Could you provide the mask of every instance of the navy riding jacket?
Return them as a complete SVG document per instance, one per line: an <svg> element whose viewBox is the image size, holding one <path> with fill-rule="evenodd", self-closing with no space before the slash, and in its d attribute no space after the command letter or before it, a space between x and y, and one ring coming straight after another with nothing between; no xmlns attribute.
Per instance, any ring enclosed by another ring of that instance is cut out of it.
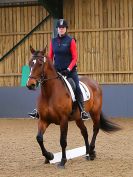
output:
<svg viewBox="0 0 133 177"><path fill-rule="evenodd" d="M71 37L67 35L63 36L64 37L59 37L59 34L57 37L53 38L50 46L49 57L50 58L54 60L54 65L57 70L63 70L68 68L70 71L76 66L77 58L77 54L75 40Z"/></svg>

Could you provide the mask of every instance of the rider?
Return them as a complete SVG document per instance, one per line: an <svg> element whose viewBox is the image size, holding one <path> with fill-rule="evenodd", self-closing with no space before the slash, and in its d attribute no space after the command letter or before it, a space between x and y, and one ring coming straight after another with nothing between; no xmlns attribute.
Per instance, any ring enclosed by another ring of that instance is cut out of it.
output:
<svg viewBox="0 0 133 177"><path fill-rule="evenodd" d="M50 44L50 48L49 53L48 55L51 60L54 61L54 65L56 70L61 73L68 78L72 78L74 81L76 86L75 95L77 102L81 113L81 117L84 121L85 120L89 119L89 115L86 111L85 113L83 97L79 84L79 80L76 68L77 58L77 52L75 39L71 37L67 34L67 30L68 26L67 22L63 19L59 19L57 22L57 25L58 33L57 37L53 38ZM36 111L28 114L33 117L38 117L38 115Z"/></svg>

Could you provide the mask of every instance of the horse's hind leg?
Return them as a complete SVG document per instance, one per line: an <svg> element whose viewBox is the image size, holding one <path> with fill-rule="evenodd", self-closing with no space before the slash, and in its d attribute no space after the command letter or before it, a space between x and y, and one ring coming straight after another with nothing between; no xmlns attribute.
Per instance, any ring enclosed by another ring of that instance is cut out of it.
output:
<svg viewBox="0 0 133 177"><path fill-rule="evenodd" d="M96 156L96 153L94 149L95 149L95 144L97 135L99 131L100 116L100 114L98 113L96 114L90 113L91 116L93 121L93 134L90 145L90 153L89 151L90 156L90 160L94 160Z"/></svg>
<svg viewBox="0 0 133 177"><path fill-rule="evenodd" d="M86 126L85 126L83 121L81 120L83 119L80 119L76 120L76 123L80 130L85 142L86 150L86 159L89 160L89 151L90 153L89 149L90 151L89 145L88 136L88 132Z"/></svg>
<svg viewBox="0 0 133 177"><path fill-rule="evenodd" d="M66 153L67 139L68 124L68 122L67 118L63 118L60 123L60 133L61 131L60 138L60 144L62 148L62 157L61 161L58 165L58 167L63 168L64 168L66 161L67 163Z"/></svg>
<svg viewBox="0 0 133 177"><path fill-rule="evenodd" d="M49 124L42 122L39 118L38 123L38 132L36 137L37 141L38 142L42 152L42 155L45 156L46 160L45 163L49 163L49 160L53 160L54 156L52 153L47 151L44 146L43 141L43 135L46 129L49 125Z"/></svg>

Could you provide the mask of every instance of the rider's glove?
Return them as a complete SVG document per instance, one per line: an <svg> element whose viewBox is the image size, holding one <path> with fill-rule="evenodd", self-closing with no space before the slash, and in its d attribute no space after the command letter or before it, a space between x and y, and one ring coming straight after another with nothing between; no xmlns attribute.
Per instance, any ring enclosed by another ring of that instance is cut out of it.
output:
<svg viewBox="0 0 133 177"><path fill-rule="evenodd" d="M70 70L68 69L64 70L60 73L63 75L67 77L68 77L69 73L70 75Z"/></svg>

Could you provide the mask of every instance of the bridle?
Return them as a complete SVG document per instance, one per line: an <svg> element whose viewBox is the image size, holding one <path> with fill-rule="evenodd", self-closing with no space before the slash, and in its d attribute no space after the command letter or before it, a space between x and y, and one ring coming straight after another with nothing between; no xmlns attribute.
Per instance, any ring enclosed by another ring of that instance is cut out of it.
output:
<svg viewBox="0 0 133 177"><path fill-rule="evenodd" d="M42 61L42 66L41 71L42 69L40 79L38 79L35 77L31 75L27 78L34 79L35 79L38 84L43 84L50 80L57 79L60 77L58 73L57 72L57 76L49 78L46 78L46 75L44 73L44 63L47 61L44 61L44 58L47 58L44 56L39 56L39 58L33 60L37 60L35 61L40 60L41 63ZM33 57L35 57L34 55Z"/></svg>

